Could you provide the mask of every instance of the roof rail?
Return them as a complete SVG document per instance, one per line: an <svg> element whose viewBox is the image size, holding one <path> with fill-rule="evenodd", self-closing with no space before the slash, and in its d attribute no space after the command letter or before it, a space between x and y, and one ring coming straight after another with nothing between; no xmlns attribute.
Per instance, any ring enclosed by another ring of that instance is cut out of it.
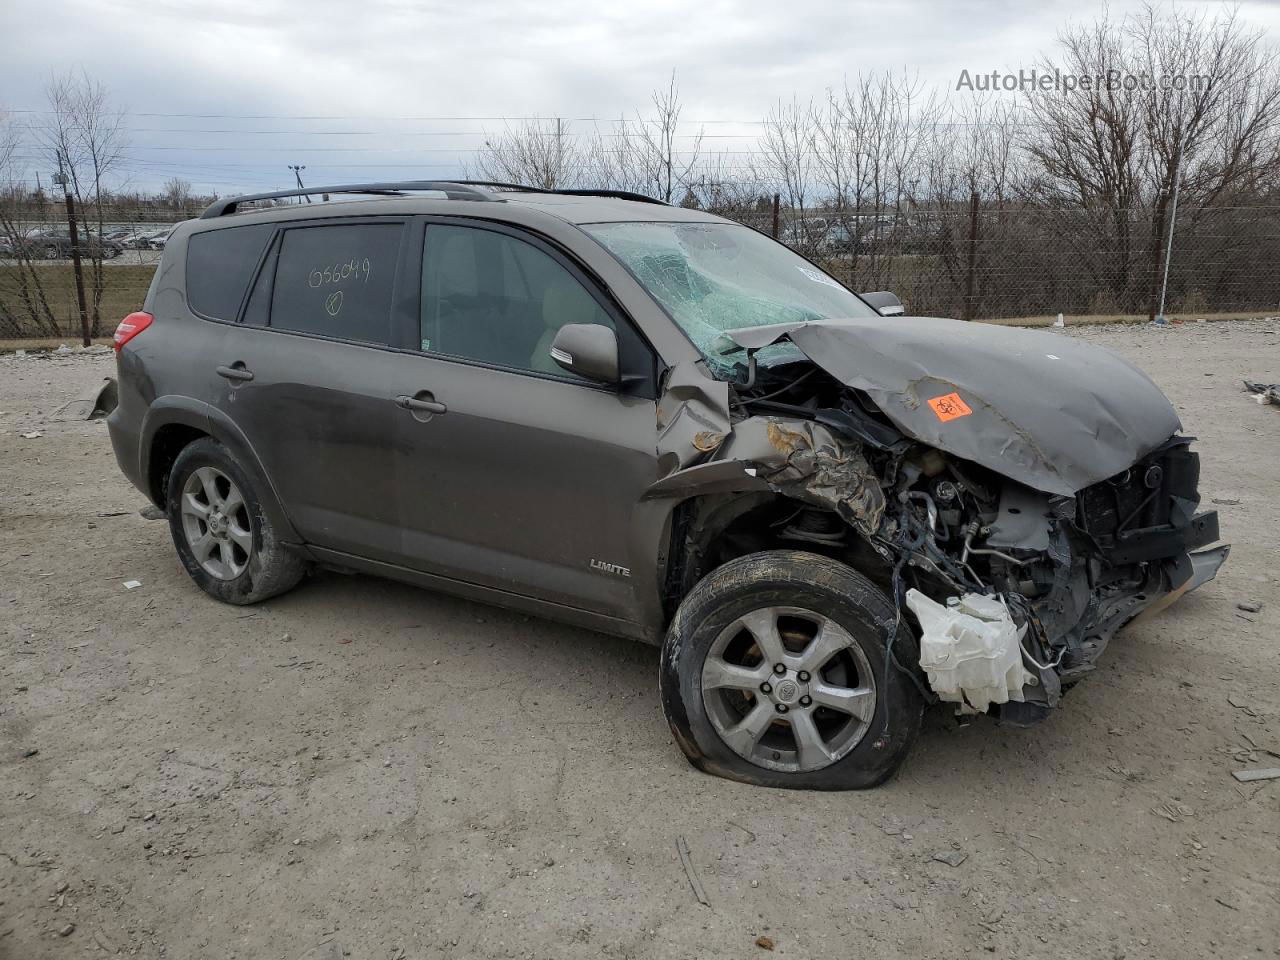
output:
<svg viewBox="0 0 1280 960"><path fill-rule="evenodd" d="M455 182L462 185L480 186L528 193L605 197L662 205L670 205L665 202L645 195L629 191L605 189L572 189L542 188L504 182L473 180L460 180Z"/></svg>
<svg viewBox="0 0 1280 960"><path fill-rule="evenodd" d="M412 191L444 192L449 199L475 201L502 202L501 198L486 190L475 189L481 185L455 181L397 181L315 187L223 198L214 202L201 214L201 219L211 219L234 213L240 204L257 201L337 193L397 196Z"/></svg>

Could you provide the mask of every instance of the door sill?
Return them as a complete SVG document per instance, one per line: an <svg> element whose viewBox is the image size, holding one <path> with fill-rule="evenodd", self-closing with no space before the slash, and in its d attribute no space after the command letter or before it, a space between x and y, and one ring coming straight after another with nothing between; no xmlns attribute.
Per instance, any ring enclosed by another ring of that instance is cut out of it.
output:
<svg viewBox="0 0 1280 960"><path fill-rule="evenodd" d="M567 605L479 585L386 562L371 560L342 552L310 545L308 551L318 562L344 573L355 572L377 576L460 597L618 636L652 642L639 624Z"/></svg>

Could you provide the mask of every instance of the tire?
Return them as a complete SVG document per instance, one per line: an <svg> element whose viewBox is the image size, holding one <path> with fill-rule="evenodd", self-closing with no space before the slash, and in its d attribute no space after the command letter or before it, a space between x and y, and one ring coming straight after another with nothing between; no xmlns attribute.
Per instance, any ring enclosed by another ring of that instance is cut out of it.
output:
<svg viewBox="0 0 1280 960"><path fill-rule="evenodd" d="M768 551L741 557L713 570L684 597L665 638L660 664L660 690L665 713L676 741L692 765L707 773L756 785L784 788L830 790L871 788L884 782L899 768L919 730L924 703L914 683L892 664L886 672L885 641L896 620L891 601L864 576L830 558L798 551ZM902 628L895 650L899 664L915 663L915 643ZM782 658L783 674L770 669L768 651Z"/></svg>
<svg viewBox="0 0 1280 960"><path fill-rule="evenodd" d="M171 534L181 562L193 581L206 593L226 603L240 605L253 604L292 589L307 574L307 561L280 545L270 521L262 509L257 484L226 449L212 438L202 438L186 446L175 460L166 485L165 504ZM208 541L199 533L209 534Z"/></svg>

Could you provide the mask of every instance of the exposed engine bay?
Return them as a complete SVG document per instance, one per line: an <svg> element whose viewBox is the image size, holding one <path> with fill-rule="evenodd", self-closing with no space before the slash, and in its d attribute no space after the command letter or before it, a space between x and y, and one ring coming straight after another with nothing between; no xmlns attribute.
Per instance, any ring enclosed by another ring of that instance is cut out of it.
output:
<svg viewBox="0 0 1280 960"><path fill-rule="evenodd" d="M669 496L680 492L682 478L713 479L728 491L734 467L780 497L745 502L726 493L720 506L690 520L689 542L699 542L699 525L716 527L741 550L766 526L773 538L841 559L877 580L898 607L897 637L905 619L920 643L900 669L922 668L935 698L956 702L959 712L996 712L1006 723L1033 723L1058 703L1064 689L1091 670L1118 629L1144 611L1158 609L1214 576L1230 548L1194 551L1218 539L1217 513L1197 513L1199 462L1168 401L1140 372L1104 351L1051 336L1050 365L1083 346L1093 376L1111 379L1093 424L1088 420L1090 378L1055 396L1055 383L1035 383L1024 404L1000 395L1023 390L997 366L947 370L917 349L911 362L932 366L927 375L902 374L901 383L875 348L909 350L918 344L858 344L856 325L826 321L807 328L744 330L727 395L727 421L717 416L690 385L660 428L683 468L657 485ZM903 337L932 338L959 328L973 357L971 325L911 318L902 325L921 325ZM1027 331L1002 331L1005 350L1025 348ZM1075 381L1079 372L1064 365L1053 371ZM1108 408L1117 391L1125 408Z"/></svg>

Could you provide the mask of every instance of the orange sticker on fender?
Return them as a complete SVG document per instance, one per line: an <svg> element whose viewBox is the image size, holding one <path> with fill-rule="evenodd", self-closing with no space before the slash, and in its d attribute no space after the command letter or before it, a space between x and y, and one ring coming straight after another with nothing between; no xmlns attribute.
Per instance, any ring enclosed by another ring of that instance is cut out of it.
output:
<svg viewBox="0 0 1280 960"><path fill-rule="evenodd" d="M941 422L946 422L969 415L973 412L956 391L949 394L931 399L927 402Z"/></svg>

